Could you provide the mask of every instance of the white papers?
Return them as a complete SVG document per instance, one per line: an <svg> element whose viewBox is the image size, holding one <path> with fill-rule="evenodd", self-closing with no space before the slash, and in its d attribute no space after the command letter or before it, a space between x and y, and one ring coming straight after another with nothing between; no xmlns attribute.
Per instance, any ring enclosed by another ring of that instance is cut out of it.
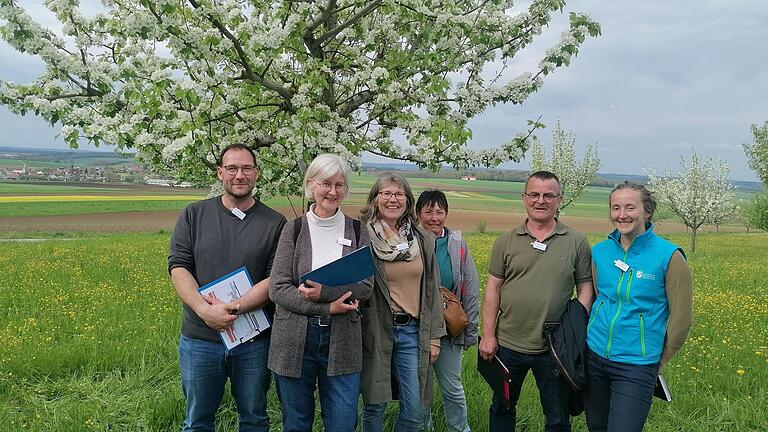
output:
<svg viewBox="0 0 768 432"><path fill-rule="evenodd" d="M220 335L227 349L231 349L249 340L271 326L266 315L262 310L258 309L241 315L226 329L220 331ZM253 284L245 266L234 271L198 289L202 296L210 294L223 303L228 303L236 300L243 296L252 288Z"/></svg>

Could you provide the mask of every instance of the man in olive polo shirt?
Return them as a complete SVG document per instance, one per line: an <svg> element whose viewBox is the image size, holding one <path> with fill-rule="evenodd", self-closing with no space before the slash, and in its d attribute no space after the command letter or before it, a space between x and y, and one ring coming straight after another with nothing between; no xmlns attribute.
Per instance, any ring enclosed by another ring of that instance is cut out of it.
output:
<svg viewBox="0 0 768 432"><path fill-rule="evenodd" d="M547 171L538 171L528 177L522 198L527 214L527 220L516 229L501 236L495 241L490 259L488 280L482 307L482 339L479 345L480 356L489 361L496 354L509 370L512 382L510 388L511 409L506 410L504 395L494 395L489 414L489 431L515 431L516 405L523 382L529 370L533 372L538 389L545 419L545 431L570 431L570 418L568 410L568 385L554 373L555 367L547 350L543 334L543 322L560 319L575 288L580 302L589 310L594 299L591 274L591 250L585 236L561 223L555 217L562 198L560 182L556 175Z"/></svg>

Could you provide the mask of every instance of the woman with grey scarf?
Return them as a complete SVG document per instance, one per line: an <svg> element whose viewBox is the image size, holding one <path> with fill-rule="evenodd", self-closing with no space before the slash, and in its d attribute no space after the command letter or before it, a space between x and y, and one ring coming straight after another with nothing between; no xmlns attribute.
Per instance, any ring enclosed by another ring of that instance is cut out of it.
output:
<svg viewBox="0 0 768 432"><path fill-rule="evenodd" d="M374 280L374 288L370 299L362 302L363 362L362 383L364 432L378 432L383 430L383 419L388 401L399 399L400 408L394 427L395 431L416 431L423 428L432 399L431 365L438 357L440 350L440 338L446 334L439 294L439 271L435 259L435 238L433 234L416 226L415 202L410 186L401 175L393 173L385 173L380 176L373 186L360 216L368 228L377 271Z"/></svg>

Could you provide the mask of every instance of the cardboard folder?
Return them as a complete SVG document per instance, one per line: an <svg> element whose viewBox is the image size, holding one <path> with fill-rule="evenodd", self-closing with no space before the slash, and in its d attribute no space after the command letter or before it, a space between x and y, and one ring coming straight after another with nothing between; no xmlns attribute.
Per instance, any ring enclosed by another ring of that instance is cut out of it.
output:
<svg viewBox="0 0 768 432"><path fill-rule="evenodd" d="M510 385L511 381L507 367L501 361L495 354L490 361L483 360L478 349L477 368L480 374L485 380L497 396L503 396L507 409L511 409L510 392Z"/></svg>
<svg viewBox="0 0 768 432"><path fill-rule="evenodd" d="M374 275L376 271L370 246L364 246L345 256L301 276L300 280L303 284L307 279L325 286L341 286L355 283Z"/></svg>

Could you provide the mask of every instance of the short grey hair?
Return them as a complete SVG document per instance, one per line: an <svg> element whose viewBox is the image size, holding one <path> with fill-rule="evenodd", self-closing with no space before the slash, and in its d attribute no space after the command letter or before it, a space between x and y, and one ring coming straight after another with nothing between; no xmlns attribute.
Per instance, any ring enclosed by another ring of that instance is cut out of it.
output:
<svg viewBox="0 0 768 432"><path fill-rule="evenodd" d="M346 197L349 191L349 178L351 171L348 161L344 158L340 156L326 153L327 154L321 154L314 158L307 169L303 181L305 197L308 199L313 199L312 191L311 180L321 183L338 174L342 174L347 187L342 195L342 199Z"/></svg>

